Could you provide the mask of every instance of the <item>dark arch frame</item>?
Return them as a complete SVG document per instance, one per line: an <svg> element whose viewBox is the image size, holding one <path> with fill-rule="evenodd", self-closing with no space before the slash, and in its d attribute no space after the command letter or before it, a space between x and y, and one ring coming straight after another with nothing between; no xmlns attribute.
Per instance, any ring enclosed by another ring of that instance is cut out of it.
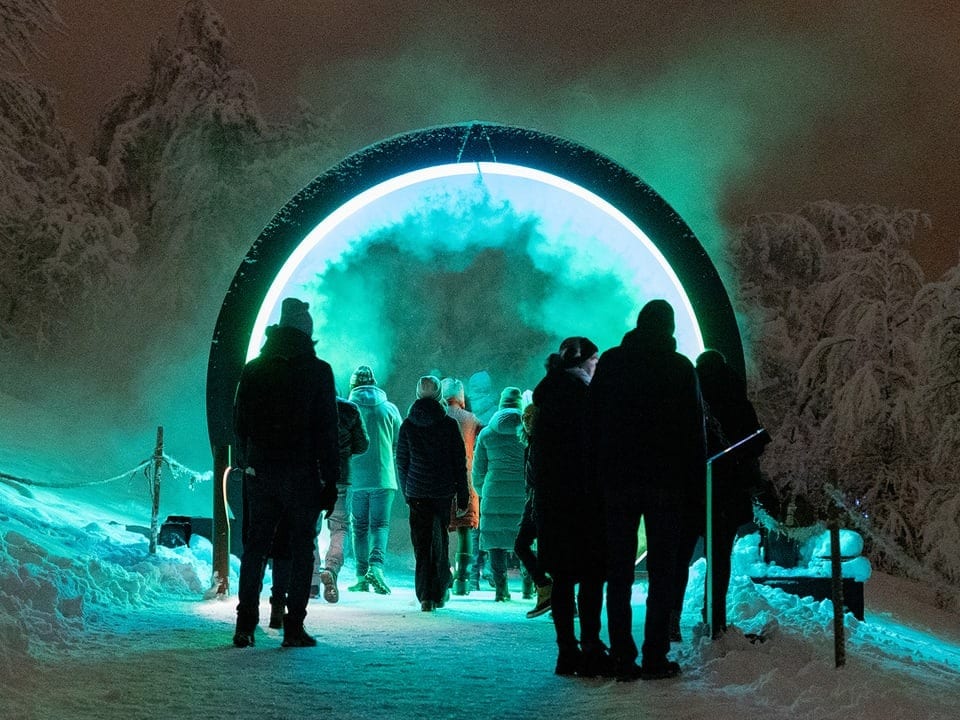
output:
<svg viewBox="0 0 960 720"><path fill-rule="evenodd" d="M715 267L691 229L663 198L641 179L607 157L564 139L524 128L479 122L422 129L390 138L355 153L312 181L281 209L259 235L239 267L222 304L211 343L207 376L207 423L212 448L232 445L232 403L256 316L276 275L309 231L355 195L399 175L435 165L477 161L504 162L544 171L576 183L612 204L647 234L677 275L695 311L706 347L719 349L742 374L744 365L742 343L730 300Z"/></svg>
<svg viewBox="0 0 960 720"><path fill-rule="evenodd" d="M233 399L259 309L284 263L313 228L356 195L399 175L434 166L465 162L503 162L539 170L573 182L610 203L644 231L674 270L694 310L706 347L720 350L741 374L744 367L742 342L730 300L713 263L688 225L651 187L613 160L566 139L523 128L482 122L474 122L423 129L392 137L357 152L315 179L288 202L264 228L241 263L224 298L213 335L208 362L206 395L208 431L214 458L214 474L224 482L214 483L213 554L214 582L218 594L228 593L229 551L240 554L240 532L231 537L227 506L233 507L240 525L240 483L225 482L233 440L232 419Z"/></svg>

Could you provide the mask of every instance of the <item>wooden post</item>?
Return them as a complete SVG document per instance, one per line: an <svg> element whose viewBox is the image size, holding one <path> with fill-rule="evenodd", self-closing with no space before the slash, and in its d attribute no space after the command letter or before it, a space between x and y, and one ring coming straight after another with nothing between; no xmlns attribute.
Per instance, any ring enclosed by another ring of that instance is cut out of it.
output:
<svg viewBox="0 0 960 720"><path fill-rule="evenodd" d="M213 553L212 560L213 570L212 587L217 596L226 596L229 592L230 525L228 516L227 485L229 478L231 459L231 449L229 445L213 447L214 465L213 504Z"/></svg>
<svg viewBox="0 0 960 720"><path fill-rule="evenodd" d="M153 474L151 486L151 494L152 502L149 549L149 554L156 554L159 534L159 517L160 489L163 458L163 427L158 425L156 444L153 456Z"/></svg>
<svg viewBox="0 0 960 720"><path fill-rule="evenodd" d="M834 631L835 667L842 667L845 663L845 634L843 621L844 611L843 585L841 563L839 521L834 515L829 522L832 592Z"/></svg>

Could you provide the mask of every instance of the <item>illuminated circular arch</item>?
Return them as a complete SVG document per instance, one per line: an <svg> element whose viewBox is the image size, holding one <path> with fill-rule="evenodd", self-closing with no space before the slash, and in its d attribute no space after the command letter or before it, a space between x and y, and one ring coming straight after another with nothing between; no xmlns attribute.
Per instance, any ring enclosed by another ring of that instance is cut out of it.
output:
<svg viewBox="0 0 960 720"><path fill-rule="evenodd" d="M388 197L434 183L454 183L463 178L480 178L496 189L497 183L528 182L537 194L562 193L573 202L586 202L611 223L611 237L619 233L633 245L619 249L624 260L641 253L649 256L666 284L653 295L669 299L677 311L678 341L689 356L708 346L721 350L735 367L743 368L742 343L729 299L715 268L689 227L653 189L615 162L575 143L526 129L478 122L424 129L387 139L353 155L313 181L286 204L255 241L237 272L221 308L211 345L207 382L207 411L210 440L214 448L232 445L232 397L244 362L258 351L266 325L276 319L283 289L308 257L343 242L351 222L360 217L363 209Z"/></svg>

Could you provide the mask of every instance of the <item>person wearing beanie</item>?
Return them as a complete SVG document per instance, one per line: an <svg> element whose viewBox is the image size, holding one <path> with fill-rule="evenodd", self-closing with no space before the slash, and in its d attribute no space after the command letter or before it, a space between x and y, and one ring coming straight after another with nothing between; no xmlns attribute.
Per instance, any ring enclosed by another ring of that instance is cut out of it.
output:
<svg viewBox="0 0 960 720"><path fill-rule="evenodd" d="M602 353L591 385L590 404L597 477L606 499L607 542L610 553L607 598L608 627L617 680L674 678L680 672L680 665L667 657L670 649L670 617L676 591L676 553L682 538L682 506L703 497L705 486L706 450L704 408L697 376L691 361L676 352L673 309L664 299L648 302L638 314L636 328L626 333L619 345ZM641 517L645 521L649 585L642 647L639 653L633 637L631 598L637 548L637 535Z"/></svg>
<svg viewBox="0 0 960 720"><path fill-rule="evenodd" d="M375 378L372 368L367 365L359 365L352 374L350 380L350 387L351 391L357 387L377 384Z"/></svg>
<svg viewBox="0 0 960 720"><path fill-rule="evenodd" d="M501 392L498 407L500 409L508 408L517 409L522 409L523 400L522 391L516 387L507 387Z"/></svg>
<svg viewBox="0 0 960 720"><path fill-rule="evenodd" d="M236 627L232 643L237 647L247 647L255 644L255 630L259 622L260 593L267 559L271 554L277 529L282 525L287 530L290 567L286 598L287 612L283 619L284 647L316 646L316 640L305 632L304 623L310 591L316 524L322 512L328 517L334 512L340 475L337 404L333 373L329 364L317 357L311 337L313 326L306 303L295 298L285 298L282 304L280 324L270 327L260 355L244 365L235 397L234 422L238 467L244 468L243 554L241 558Z"/></svg>
<svg viewBox="0 0 960 720"><path fill-rule="evenodd" d="M589 425L588 399L591 380L598 358L596 345L584 336L572 336L562 341L557 352L548 356L546 375L533 390L533 403L538 407L536 429L530 440L532 472L535 479L534 510L537 523L538 561L553 580L551 603L558 652L555 674L595 677L612 674L609 652L600 638L606 558L601 497L593 481L593 472L588 463ZM575 608L579 613L580 635L579 642L575 630Z"/></svg>
<svg viewBox="0 0 960 720"><path fill-rule="evenodd" d="M312 338L313 330L313 320L308 311L309 307L308 303L292 297L288 297L283 300L281 306L281 316L279 322L279 327L285 327L297 330L304 334L309 338Z"/></svg>
<svg viewBox="0 0 960 720"><path fill-rule="evenodd" d="M494 582L495 600L499 602L512 599L508 586L507 559L514 546L526 498L524 478L524 449L517 432L521 424L521 390L509 386L500 393L499 409L478 436L472 474L474 486L480 497L480 523L479 532L481 549L488 553Z"/></svg>
<svg viewBox="0 0 960 720"><path fill-rule="evenodd" d="M400 489L409 507L409 523L415 559L415 593L425 613L444 606L448 597L451 579L447 528L454 500L459 514L467 513L469 489L466 465L466 452L457 422L447 415L440 401L440 381L434 376L423 376L418 382L416 400L400 427L397 451L397 470Z"/></svg>
<svg viewBox="0 0 960 720"><path fill-rule="evenodd" d="M441 381L435 376L431 375L427 375L419 378L416 389L416 395L417 399L432 399L438 402L441 402Z"/></svg>
<svg viewBox="0 0 960 720"><path fill-rule="evenodd" d="M384 574L392 509L398 487L395 464L395 456L402 417L396 405L389 400L385 391L377 386L373 370L369 365L359 365L352 374L350 382L351 390L348 399L358 407L369 438L369 450L351 458L351 486L349 496L357 581L346 589L352 592L366 592L372 590L378 594L385 595L391 592Z"/></svg>
<svg viewBox="0 0 960 720"><path fill-rule="evenodd" d="M472 475L476 439L482 426L475 414L465 408L464 385L459 379L447 377L441 381L441 399L445 406L447 415L451 417L457 422L465 446L469 500L466 513L459 514L452 508L448 531L457 534L457 553L453 589L453 594L461 597L469 592L468 581L471 565L475 557L475 537L480 515L479 498L473 484Z"/></svg>

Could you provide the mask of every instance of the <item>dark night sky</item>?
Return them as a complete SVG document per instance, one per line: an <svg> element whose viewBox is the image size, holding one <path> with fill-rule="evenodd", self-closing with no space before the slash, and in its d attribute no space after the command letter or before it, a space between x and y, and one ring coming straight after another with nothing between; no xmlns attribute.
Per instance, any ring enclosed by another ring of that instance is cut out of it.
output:
<svg viewBox="0 0 960 720"><path fill-rule="evenodd" d="M355 134L343 155L390 135L430 125L476 119L528 126L567 137L612 157L649 182L688 219L698 234L711 233L710 221L688 216L697 202L722 225L735 225L753 213L793 210L808 201L863 202L923 210L931 215L932 227L922 234L916 253L932 278L957 262L960 221L960 4L947 0L758 1L660 2L629 0L559 2L340 0L210 0L232 33L242 66L257 80L263 112L280 117L298 96L338 116ZM61 0L59 9L66 28L42 40L43 57L30 70L58 93L61 118L82 146L89 142L98 113L125 83L142 79L149 48L159 33L173 35L184 0Z"/></svg>

